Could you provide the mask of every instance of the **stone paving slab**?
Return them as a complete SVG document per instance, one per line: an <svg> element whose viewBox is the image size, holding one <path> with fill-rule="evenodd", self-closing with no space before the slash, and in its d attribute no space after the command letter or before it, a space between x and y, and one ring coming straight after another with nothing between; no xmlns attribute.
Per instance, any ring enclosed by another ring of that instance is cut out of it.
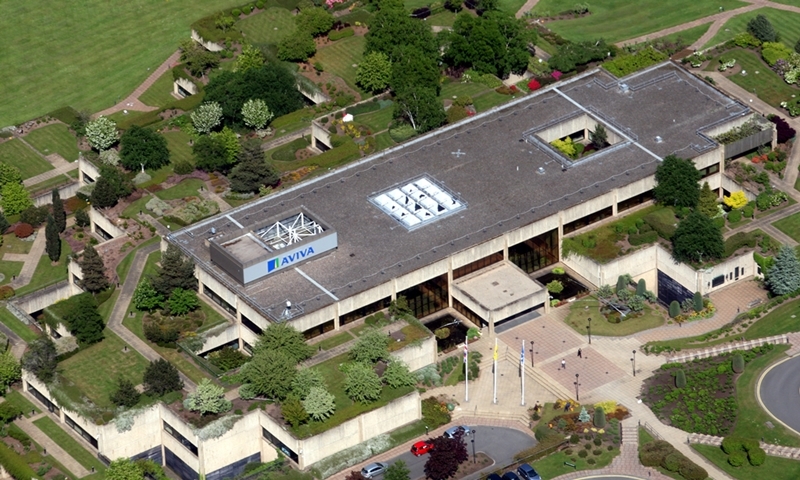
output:
<svg viewBox="0 0 800 480"><path fill-rule="evenodd" d="M629 374L598 353L594 348L586 346L582 350L582 359L574 355L566 358L566 369L561 369L561 359L555 359L547 362L541 366L541 370L567 389L574 391L576 379L575 375L579 373L579 391L587 393L609 383L617 380Z"/></svg>

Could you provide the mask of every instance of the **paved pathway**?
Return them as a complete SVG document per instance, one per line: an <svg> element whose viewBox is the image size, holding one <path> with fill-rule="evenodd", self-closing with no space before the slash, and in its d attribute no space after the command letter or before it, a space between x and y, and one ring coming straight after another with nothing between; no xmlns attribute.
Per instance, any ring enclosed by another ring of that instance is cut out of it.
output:
<svg viewBox="0 0 800 480"><path fill-rule="evenodd" d="M199 192L201 197L216 202L220 209L220 212L224 212L228 211L232 209L232 207L226 200L216 193L212 191L207 188L203 188L203 190Z"/></svg>
<svg viewBox="0 0 800 480"><path fill-rule="evenodd" d="M35 425L32 422L46 416L44 412L29 418L19 417L14 423L24 431L37 443L47 450L47 454L51 455L63 465L69 471L79 478L87 476L91 473L71 456L61 447Z"/></svg>
<svg viewBox="0 0 800 480"><path fill-rule="evenodd" d="M288 134L265 143L261 145L262 150L266 152L267 151L289 143L294 140L298 139L307 135L311 135L311 127L307 127L307 128L294 132Z"/></svg>
<svg viewBox="0 0 800 480"><path fill-rule="evenodd" d="M51 170L24 180L23 183L26 188L40 183L60 175L66 174L71 171L78 169L78 162L73 163L68 163L62 164Z"/></svg>
<svg viewBox="0 0 800 480"><path fill-rule="evenodd" d="M527 0L525 4L516 12L515 17L518 18L522 18L525 14L527 12L531 10L538 4L539 0Z"/></svg>

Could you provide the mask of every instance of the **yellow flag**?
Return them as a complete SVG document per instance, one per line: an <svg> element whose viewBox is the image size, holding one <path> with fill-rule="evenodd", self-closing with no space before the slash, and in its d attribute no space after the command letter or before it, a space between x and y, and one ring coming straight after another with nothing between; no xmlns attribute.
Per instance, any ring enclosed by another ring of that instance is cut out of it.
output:
<svg viewBox="0 0 800 480"><path fill-rule="evenodd" d="M498 349L497 340L495 343L493 356L493 360L496 361L497 361L498 357Z"/></svg>

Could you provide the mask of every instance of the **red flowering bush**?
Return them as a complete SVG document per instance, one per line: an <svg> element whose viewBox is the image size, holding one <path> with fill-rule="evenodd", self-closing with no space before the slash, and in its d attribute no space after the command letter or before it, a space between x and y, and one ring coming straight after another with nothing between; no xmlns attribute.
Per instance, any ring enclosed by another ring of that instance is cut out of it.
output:
<svg viewBox="0 0 800 480"><path fill-rule="evenodd" d="M558 70L554 70L551 74L551 75L555 80L559 80L563 75L563 73L562 72Z"/></svg>
<svg viewBox="0 0 800 480"><path fill-rule="evenodd" d="M22 223L17 225L15 229L15 235L19 238L26 238L33 234L34 230L30 224L26 223Z"/></svg>
<svg viewBox="0 0 800 480"><path fill-rule="evenodd" d="M531 91L534 91L542 87L538 80L534 78L527 84L527 88Z"/></svg>
<svg viewBox="0 0 800 480"><path fill-rule="evenodd" d="M767 154L762 154L764 155L756 155L751 159L752 163L766 163L769 159Z"/></svg>

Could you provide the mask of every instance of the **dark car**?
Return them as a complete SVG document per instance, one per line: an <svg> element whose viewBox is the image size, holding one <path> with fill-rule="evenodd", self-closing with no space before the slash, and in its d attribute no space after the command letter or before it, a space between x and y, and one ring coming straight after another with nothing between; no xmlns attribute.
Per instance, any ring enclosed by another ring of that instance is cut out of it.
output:
<svg viewBox="0 0 800 480"><path fill-rule="evenodd" d="M536 471L533 467L526 463L517 468L517 472L522 479L527 480L541 480L541 477Z"/></svg>
<svg viewBox="0 0 800 480"><path fill-rule="evenodd" d="M520 478L513 472L507 472L503 474L502 479L503 480L520 480Z"/></svg>
<svg viewBox="0 0 800 480"><path fill-rule="evenodd" d="M411 453L415 456L420 456L430 452L433 448L433 444L429 442L425 441L418 441L412 445L411 449Z"/></svg>
<svg viewBox="0 0 800 480"><path fill-rule="evenodd" d="M494 473L491 474L490 473L486 480L502 480L502 478L498 475Z"/></svg>

